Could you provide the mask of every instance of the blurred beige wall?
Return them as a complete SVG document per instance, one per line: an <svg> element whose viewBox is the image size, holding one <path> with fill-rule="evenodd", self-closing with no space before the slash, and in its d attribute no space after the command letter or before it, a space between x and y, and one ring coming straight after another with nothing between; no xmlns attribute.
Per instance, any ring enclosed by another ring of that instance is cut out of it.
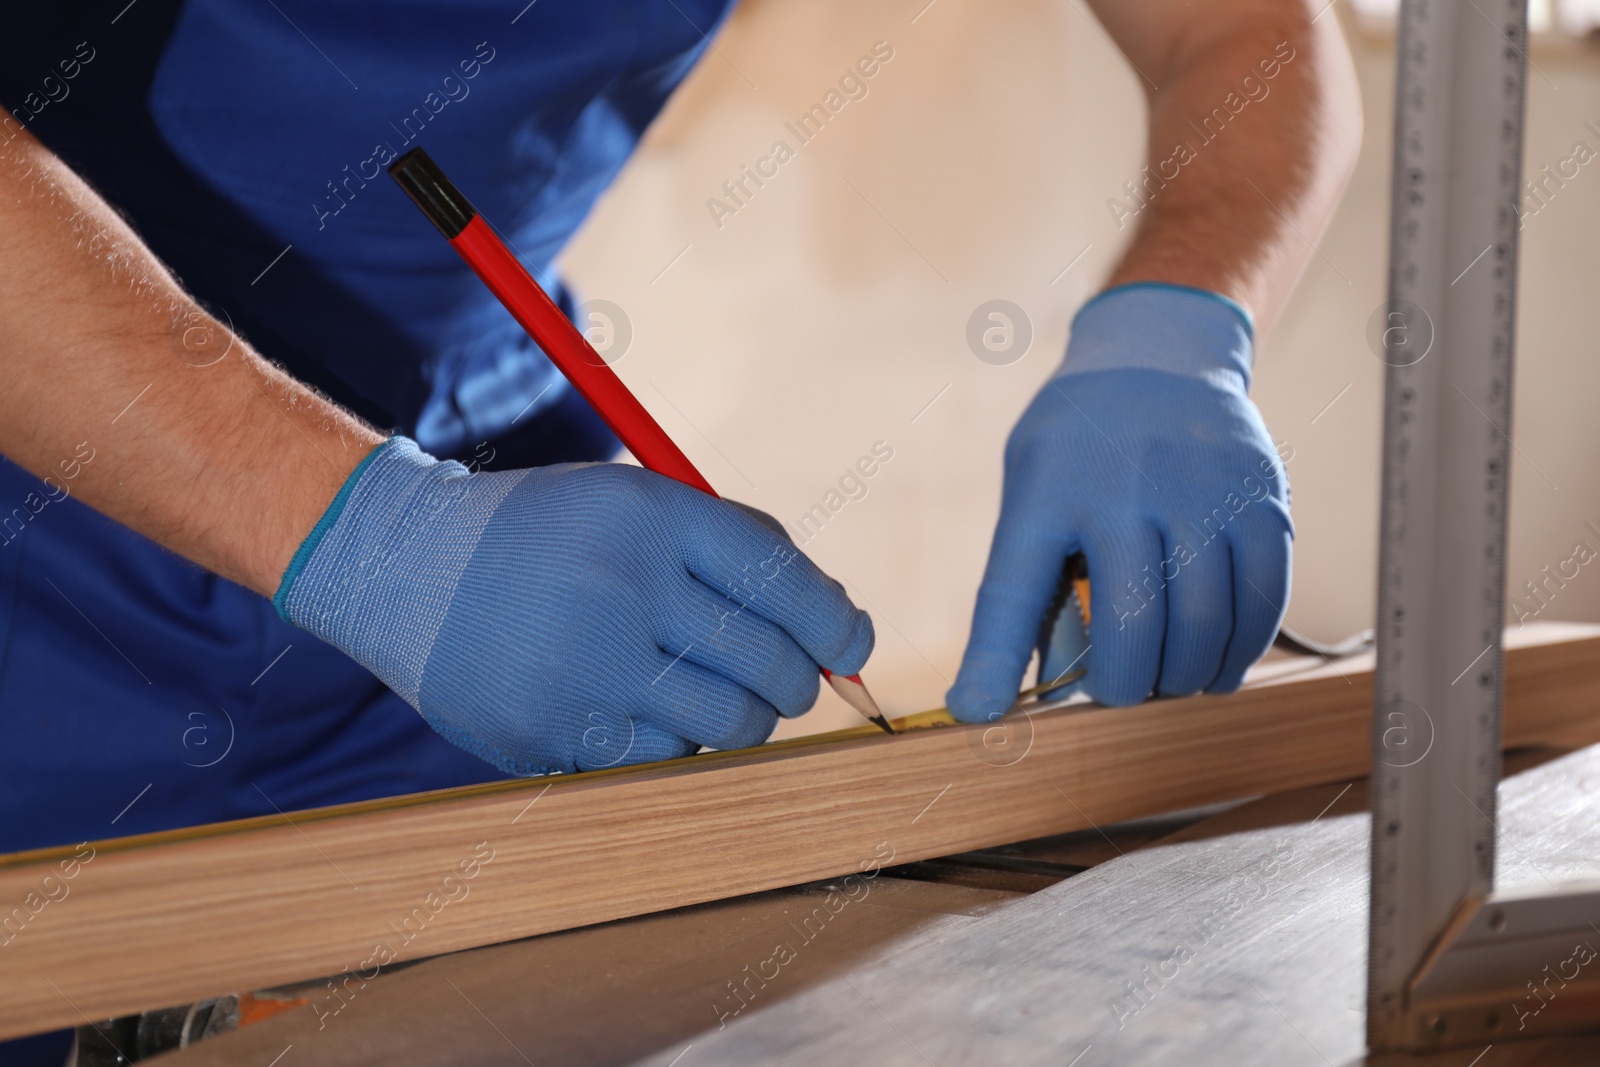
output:
<svg viewBox="0 0 1600 1067"><path fill-rule="evenodd" d="M867 678L891 714L938 705L956 671L999 502L1002 444L1013 421L1060 358L1072 311L1102 283L1125 240L1106 204L1142 166L1144 103L1133 76L1077 0L1019 0L999 6L952 0L819 0L805 5L752 0L741 7L564 258L581 295L623 307L634 336L617 369L718 488L794 524L877 446L894 453L803 547L874 613L879 640ZM1281 321L1261 343L1254 394L1276 438L1288 442L1297 534L1291 624L1325 640L1368 626L1373 612L1382 367L1366 345L1367 319L1384 300L1393 49L1381 36L1351 33L1366 100L1367 142L1348 195ZM1600 551L1600 471L1600 364L1594 359L1600 160L1582 169L1525 228L1510 571L1513 594L1583 539ZM1529 170L1569 157L1578 139L1599 151L1600 52L1536 50L1530 81ZM979 303L1000 297L1022 306L1034 325L1031 349L1010 366L980 362L966 344L967 320ZM795 123L877 44L894 54L807 144L784 124ZM1600 568L1584 568L1539 617L1600 620ZM827 692L815 712L782 733L850 725L854 716ZM760 164L772 176L731 201L721 186ZM780 139L794 158L761 164Z"/></svg>

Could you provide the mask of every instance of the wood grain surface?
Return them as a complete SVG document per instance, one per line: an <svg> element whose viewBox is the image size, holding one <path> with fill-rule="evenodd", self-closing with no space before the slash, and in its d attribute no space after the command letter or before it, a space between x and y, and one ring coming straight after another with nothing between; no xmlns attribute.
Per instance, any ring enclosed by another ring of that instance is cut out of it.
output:
<svg viewBox="0 0 1600 1067"><path fill-rule="evenodd" d="M1233 1067L1588 1067L1600 1061L1600 1037L1512 1040L1412 1057L1364 1057L1369 818L1359 810L1363 784L1344 783L1264 799L1181 831L1168 842L1128 854L1008 906L963 929L922 933L889 959L858 966L780 1004L759 1008L695 1042L692 1067L868 1063L884 1067L1098 1067L1171 1063ZM1591 747L1504 780L1500 791L1498 884L1547 887L1600 874L1600 747ZM680 1050L677 1046L633 1062L642 1067L666 1067Z"/></svg>
<svg viewBox="0 0 1600 1067"><path fill-rule="evenodd" d="M412 1067L526 1067L607 1067L670 1048L685 1050L745 1013L785 1001L833 977L887 958L923 936L943 936L1041 889L1039 879L1021 875L1021 888L976 887L961 879L961 871L931 862L892 867L848 897L837 879L433 957L347 989L340 978L272 992L276 998L305 998L309 1004L168 1056L174 1067L230 1067L235 1064L267 1065L292 1046L278 1066L356 1067L403 1062ZM1020 856L1057 868L1047 885L1208 818L1223 804L969 853L965 857ZM989 869L991 881L1006 881L1006 872ZM931 880L906 877L923 870ZM677 1067L693 1067L687 1053Z"/></svg>
<svg viewBox="0 0 1600 1067"><path fill-rule="evenodd" d="M59 892L72 849L0 859L0 922L23 907L23 920L0 933L0 1037L213 995L332 974L662 910L1218 801L1280 791L1365 773L1369 759L1370 661L1290 661L1263 666L1239 694L1154 702L1125 710L1079 705L1034 713L999 728L945 727L885 738L873 728L636 768L456 790L95 844ZM1516 632L1507 670L1507 745L1600 733L1600 629L1549 625Z"/></svg>

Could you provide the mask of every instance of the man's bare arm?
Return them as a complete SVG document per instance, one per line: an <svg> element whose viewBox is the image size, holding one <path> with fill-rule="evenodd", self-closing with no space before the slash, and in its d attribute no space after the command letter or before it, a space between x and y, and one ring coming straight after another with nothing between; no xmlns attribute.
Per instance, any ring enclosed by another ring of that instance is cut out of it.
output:
<svg viewBox="0 0 1600 1067"><path fill-rule="evenodd" d="M1136 238L1109 283L1160 280L1222 292L1247 307L1263 329L1280 311L1328 223L1357 157L1362 125L1358 86L1335 14L1325 0L1090 0L1095 12L1139 74L1149 100L1148 175L1138 181L1146 205L1138 213Z"/></svg>
<svg viewBox="0 0 1600 1067"><path fill-rule="evenodd" d="M0 253L0 364L8 387L0 391L0 453L91 506L206 568L270 597L296 549L360 460L384 437L269 364L199 308L115 212L62 162L31 136L8 126L0 134ZM92 463L76 464L82 442L92 451ZM0 502L0 515L23 502Z"/></svg>
<svg viewBox="0 0 1600 1067"><path fill-rule="evenodd" d="M1001 513L974 611L972 634L947 706L963 722L985 722L1009 710L1037 644L1042 678L1060 678L1081 665L1088 694L1106 705L1128 705L1150 696L1233 691L1271 643L1282 621L1290 589L1292 536L1286 472L1259 412L1247 397L1254 348L1242 318L1202 290L1226 295L1246 307L1259 329L1274 319L1328 221L1357 154L1360 130L1359 102L1350 61L1334 21L1309 5L1327 0L1090 0L1105 26L1145 82L1150 104L1148 176L1120 221L1138 226L1134 241L1103 293L1076 313L1064 363L1025 410L1007 444ZM1093 578L1087 635L1073 606L1053 602L1069 553L1082 551ZM1168 282L1188 289L1133 286L1135 282Z"/></svg>

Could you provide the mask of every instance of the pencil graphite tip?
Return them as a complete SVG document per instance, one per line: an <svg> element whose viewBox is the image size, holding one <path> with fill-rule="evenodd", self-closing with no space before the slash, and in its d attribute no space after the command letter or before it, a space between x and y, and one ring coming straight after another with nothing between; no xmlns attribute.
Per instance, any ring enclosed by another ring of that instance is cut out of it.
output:
<svg viewBox="0 0 1600 1067"><path fill-rule="evenodd" d="M834 691L865 718L873 722L890 734L895 732L858 675L846 676L824 671L824 674Z"/></svg>

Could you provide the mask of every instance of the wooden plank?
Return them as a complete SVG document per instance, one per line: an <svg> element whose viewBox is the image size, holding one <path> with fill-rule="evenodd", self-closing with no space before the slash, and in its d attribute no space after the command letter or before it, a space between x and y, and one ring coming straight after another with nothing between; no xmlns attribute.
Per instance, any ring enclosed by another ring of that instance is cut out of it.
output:
<svg viewBox="0 0 1600 1067"><path fill-rule="evenodd" d="M1011 725L1014 741L996 746L994 729L948 727L885 738L873 728L660 764L543 781L511 782L96 844L68 881L59 870L72 851L18 854L0 864L0 910L38 902L0 945L0 1037L227 992L337 973L825 878L887 863L926 858L1361 774L1368 763L1370 661L1317 666L1291 661L1267 665L1240 694L1148 703L1128 710L1081 705L1039 712ZM1508 661L1507 744L1524 745L1593 727L1600 696L1600 629L1551 626L1516 631Z"/></svg>
<svg viewBox="0 0 1600 1067"><path fill-rule="evenodd" d="M1200 823L1161 844L1118 858L1000 910L964 930L922 936L891 958L856 968L783 1003L741 1017L724 1031L704 1034L694 1045L695 1067L845 1063L900 1065L1003 1063L1011 1067L1172 1063L1276 1067L1376 1066L1489 1067L1600 1063L1600 1037L1566 1038L1523 1043L1512 1040L1426 1056L1363 1060L1370 818L1362 812L1338 814L1357 790L1328 785L1228 812L1210 830ZM1545 886L1600 875L1600 821L1593 818L1600 789L1600 747L1591 747L1507 779L1500 789L1500 884ZM635 1062L650 1067L668 1067L677 1047ZM1284 807L1298 810L1308 822L1274 826Z"/></svg>

